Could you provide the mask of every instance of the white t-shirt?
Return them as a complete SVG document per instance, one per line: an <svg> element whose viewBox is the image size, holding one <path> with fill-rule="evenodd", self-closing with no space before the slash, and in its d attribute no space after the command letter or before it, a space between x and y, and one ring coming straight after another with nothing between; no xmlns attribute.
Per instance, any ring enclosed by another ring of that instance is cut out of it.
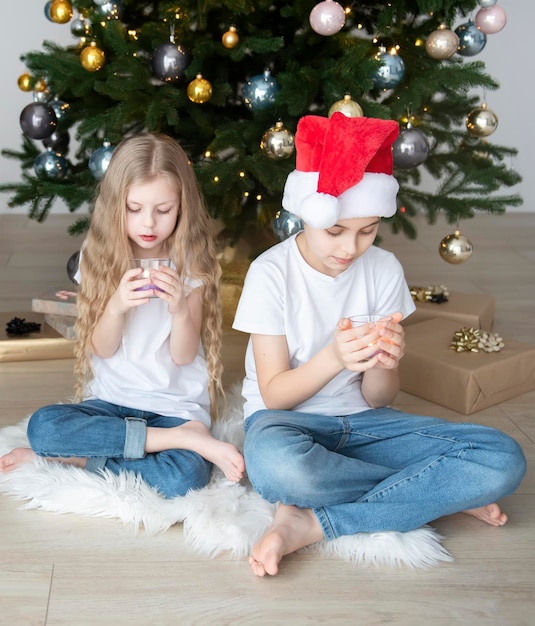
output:
<svg viewBox="0 0 535 626"><path fill-rule="evenodd" d="M106 359L93 355L92 360L95 376L85 391L85 399L97 398L114 404L152 412L157 414L198 420L210 428L210 401L208 389L209 382L205 358L201 344L195 360L187 365L175 365L170 350L171 316L166 302L158 298L151 298L149 303L131 309L127 314L121 343L114 355ZM200 285L200 281L185 279L184 286L187 294ZM74 277L80 283L80 273Z"/></svg>
<svg viewBox="0 0 535 626"><path fill-rule="evenodd" d="M340 318L363 313L392 313L400 310L405 317L412 313L415 307L400 264L393 254L374 246L335 278L319 272L306 263L299 250L294 235L266 251L251 264L247 274L232 328L252 334L286 336L291 368L296 368L305 363L321 349L332 342L336 326ZM333 379L313 397L294 407L295 411L329 415L345 415L370 409L360 391L361 374L344 370ZM258 386L251 338L246 353L246 374L243 385L245 419L256 411L265 408Z"/></svg>

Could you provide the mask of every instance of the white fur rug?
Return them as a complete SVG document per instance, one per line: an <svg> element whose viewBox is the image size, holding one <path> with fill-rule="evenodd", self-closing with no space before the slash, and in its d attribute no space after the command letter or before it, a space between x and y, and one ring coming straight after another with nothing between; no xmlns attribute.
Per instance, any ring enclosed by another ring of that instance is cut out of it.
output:
<svg viewBox="0 0 535 626"><path fill-rule="evenodd" d="M34 463L26 464L7 474L0 473L0 492L17 499L26 501L20 508L99 517L117 518L136 530L142 527L150 534L161 532L178 523L182 523L186 544L192 551L210 557L226 552L235 558L244 558L272 521L275 506L263 500L246 481L236 484L228 482L220 470L214 469L210 482L205 488L174 499L164 499L142 481L130 473L117 476L108 472L98 476L77 468L37 459ZM359 566L384 565L392 567L427 568L453 559L440 542L441 538L432 527L427 526L408 532L361 533L323 542L306 549L323 555L343 558ZM223 440L232 442L241 449L243 442L243 425L242 402L239 387L234 387L228 395L228 405L224 417L214 428L214 435ZM0 430L0 456L14 448L29 445L26 436L27 419L14 426L9 426Z"/></svg>

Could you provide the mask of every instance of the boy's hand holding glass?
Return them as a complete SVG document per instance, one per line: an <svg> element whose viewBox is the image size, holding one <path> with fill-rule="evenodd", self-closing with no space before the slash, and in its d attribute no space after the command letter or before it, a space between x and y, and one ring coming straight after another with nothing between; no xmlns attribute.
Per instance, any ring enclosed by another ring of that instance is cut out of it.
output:
<svg viewBox="0 0 535 626"><path fill-rule="evenodd" d="M386 325L393 320L392 316L383 314L361 314L350 316L349 318L352 328L357 329L357 338L366 340L363 351L361 362L367 362L383 351L377 347L378 342L392 343L386 335Z"/></svg>

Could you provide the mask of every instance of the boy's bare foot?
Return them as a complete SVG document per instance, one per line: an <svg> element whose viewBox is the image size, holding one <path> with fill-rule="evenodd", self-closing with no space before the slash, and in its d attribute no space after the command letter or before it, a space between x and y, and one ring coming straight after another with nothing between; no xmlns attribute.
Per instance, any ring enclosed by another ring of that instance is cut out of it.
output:
<svg viewBox="0 0 535 626"><path fill-rule="evenodd" d="M181 425L170 429L147 429L146 452L153 452L168 449L170 441L175 449L188 449L196 452L204 458L220 468L227 479L233 482L239 482L245 473L245 464L243 456L233 444L221 441L212 436L207 427L197 420L191 420ZM165 436L167 440L167 446L161 447L160 436ZM168 431L174 431L171 439L167 438Z"/></svg>
<svg viewBox="0 0 535 626"><path fill-rule="evenodd" d="M319 522L311 509L301 509L292 505L280 504L275 515L272 525L259 541L254 546L249 560L254 574L258 576L273 575L278 573L278 565L284 556L304 547L323 540L324 536Z"/></svg>
<svg viewBox="0 0 535 626"><path fill-rule="evenodd" d="M24 448L22 447L13 449L12 451L0 457L0 471L5 472L9 472L15 469L24 463L32 462L35 459L40 457L30 448ZM69 457L70 458L54 457L52 458L46 458L47 461L52 462L59 462L68 465L76 466L84 469L87 463L87 458Z"/></svg>
<svg viewBox="0 0 535 626"><path fill-rule="evenodd" d="M465 510L464 513L471 515L479 519L492 526L502 526L506 524L508 520L507 516L495 502L479 508Z"/></svg>
<svg viewBox="0 0 535 626"><path fill-rule="evenodd" d="M37 456L31 448L20 447L12 450L8 453L0 457L0 471L8 473L25 463L32 462Z"/></svg>

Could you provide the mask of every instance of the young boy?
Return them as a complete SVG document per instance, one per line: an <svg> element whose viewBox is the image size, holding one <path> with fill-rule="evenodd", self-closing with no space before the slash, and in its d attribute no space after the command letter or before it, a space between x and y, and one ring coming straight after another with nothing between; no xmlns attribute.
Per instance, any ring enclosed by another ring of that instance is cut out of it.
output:
<svg viewBox="0 0 535 626"><path fill-rule="evenodd" d="M233 328L250 333L243 393L245 400L245 456L248 475L255 490L267 500L279 504L272 526L254 547L249 561L256 576L275 575L284 556L318 541L361 532L409 531L440 517L464 511L495 527L505 524L508 518L494 501L515 491L526 471L525 458L518 444L504 433L482 426L413 415L389 408L399 390L398 365L404 351L404 332L400 322L415 309L400 264L392 254L373 246L381 218L395 214L398 183L392 176L392 145L398 134L397 122L363 118L349 118L338 112L330 118L307 116L300 120L296 135L296 169L287 177L282 206L304 220L304 230L267 250L250 265ZM377 313L391 320L353 329L350 315Z"/></svg>

